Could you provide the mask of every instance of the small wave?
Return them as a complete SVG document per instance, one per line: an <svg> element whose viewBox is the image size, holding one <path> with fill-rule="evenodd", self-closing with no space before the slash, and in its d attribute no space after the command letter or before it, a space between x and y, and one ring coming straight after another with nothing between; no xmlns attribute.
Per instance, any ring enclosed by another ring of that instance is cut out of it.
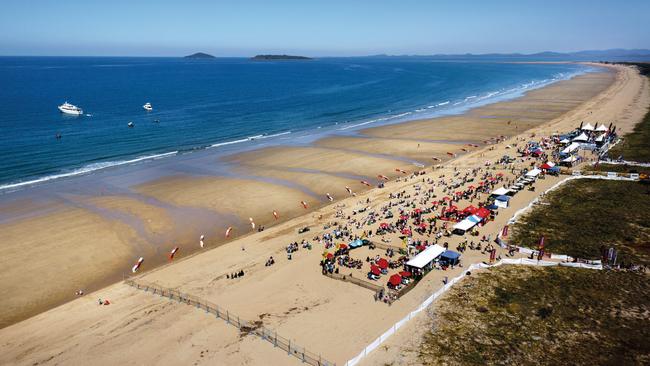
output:
<svg viewBox="0 0 650 366"><path fill-rule="evenodd" d="M257 139L262 138L264 137L263 133L262 135L257 135L246 137L248 138L246 139L251 141Z"/></svg>
<svg viewBox="0 0 650 366"><path fill-rule="evenodd" d="M471 95L473 96L469 96L464 99L467 101L473 99L477 97L476 95Z"/></svg>
<svg viewBox="0 0 650 366"><path fill-rule="evenodd" d="M444 101L446 102L438 103L437 106L442 106L446 105L450 103L450 101Z"/></svg>
<svg viewBox="0 0 650 366"><path fill-rule="evenodd" d="M275 133L277 134L265 135L261 135L261 137L257 137L257 139L265 139L270 138L287 135L291 133L291 131L284 131L286 132Z"/></svg>
<svg viewBox="0 0 650 366"><path fill-rule="evenodd" d="M422 112L426 110L426 108L422 108L420 109L416 109L415 112Z"/></svg>
<svg viewBox="0 0 650 366"><path fill-rule="evenodd" d="M250 141L249 138L245 138L247 139L242 139L224 142L220 143L216 143L209 146L209 148L213 148L223 146L229 145Z"/></svg>
<svg viewBox="0 0 650 366"><path fill-rule="evenodd" d="M55 174L32 180L8 184L0 186L0 191L19 188L25 186L41 183L57 179L75 176L82 175L108 168L131 164L143 161L155 160L179 154L177 150L172 152L145 156L123 161L113 161L93 163L67 173Z"/></svg>

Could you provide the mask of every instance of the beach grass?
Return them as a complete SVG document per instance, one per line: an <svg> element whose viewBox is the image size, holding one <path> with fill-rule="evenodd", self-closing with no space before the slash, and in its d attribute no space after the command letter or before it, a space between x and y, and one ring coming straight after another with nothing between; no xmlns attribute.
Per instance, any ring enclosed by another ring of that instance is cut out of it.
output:
<svg viewBox="0 0 650 366"><path fill-rule="evenodd" d="M502 266L476 276L470 276L451 290L429 313L433 320L431 330L426 333L418 354L423 365L481 365L488 364L511 365L556 365L560 364L583 365L637 365L650 363L650 322L647 315L650 310L650 282L646 274L553 267L545 268L518 266Z"/></svg>
<svg viewBox="0 0 650 366"><path fill-rule="evenodd" d="M650 264L650 184L643 182L615 181L581 179L569 182L545 196L542 203L523 216L512 228L512 236L508 239L509 243L536 249L542 234L545 238L545 247L548 252L568 255L581 258L599 259L601 245L618 248L620 261Z"/></svg>

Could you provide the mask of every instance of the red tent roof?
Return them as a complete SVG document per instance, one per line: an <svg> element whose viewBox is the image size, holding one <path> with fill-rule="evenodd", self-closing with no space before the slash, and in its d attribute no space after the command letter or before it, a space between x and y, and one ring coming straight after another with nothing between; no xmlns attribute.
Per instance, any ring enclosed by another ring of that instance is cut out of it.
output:
<svg viewBox="0 0 650 366"><path fill-rule="evenodd" d="M400 284L402 279L398 274L393 274L389 279L389 283L394 286L396 286Z"/></svg>
<svg viewBox="0 0 650 366"><path fill-rule="evenodd" d="M339 248L342 249L346 249L348 247L347 244L341 243L340 245L339 243Z"/></svg>
<svg viewBox="0 0 650 366"><path fill-rule="evenodd" d="M485 218L489 217L491 211L483 207L480 207L475 214L478 216L482 217L480 218Z"/></svg>
<svg viewBox="0 0 650 366"><path fill-rule="evenodd" d="M327 253L326 257L328 258L326 259L331 259L335 256L331 253Z"/></svg>
<svg viewBox="0 0 650 366"><path fill-rule="evenodd" d="M419 251L422 251L426 249L426 247L422 245L419 245L415 248Z"/></svg>
<svg viewBox="0 0 650 366"><path fill-rule="evenodd" d="M400 232L404 235L411 235L412 233L410 229L406 228L404 229Z"/></svg>
<svg viewBox="0 0 650 366"><path fill-rule="evenodd" d="M472 205L470 205L461 211L464 213L475 214L478 210L477 208Z"/></svg>
<svg viewBox="0 0 650 366"><path fill-rule="evenodd" d="M382 223L378 226L380 226L380 228L385 229L389 227L390 226L386 223Z"/></svg>
<svg viewBox="0 0 650 366"><path fill-rule="evenodd" d="M471 185L467 187L469 188L467 189L474 190L475 188L475 186Z"/></svg>
<svg viewBox="0 0 650 366"><path fill-rule="evenodd" d="M415 215L416 214L420 214L422 212L421 209L418 208L414 210Z"/></svg>
<svg viewBox="0 0 650 366"><path fill-rule="evenodd" d="M405 271L401 271L403 272L399 272L399 275L403 277L407 278L412 276L411 272Z"/></svg>
<svg viewBox="0 0 650 366"><path fill-rule="evenodd" d="M388 266L388 261L386 259L382 258L380 258L377 262L377 266L382 269L386 269Z"/></svg>
<svg viewBox="0 0 650 366"><path fill-rule="evenodd" d="M427 224L425 222L421 222L423 223L420 223L419 227L423 229L426 229L427 228Z"/></svg>
<svg viewBox="0 0 650 366"><path fill-rule="evenodd" d="M541 165L540 168L541 169L543 169L547 170L553 168L547 163L545 163Z"/></svg>
<svg viewBox="0 0 650 366"><path fill-rule="evenodd" d="M371 265L371 273L375 275L380 275L381 273L380 268L375 265Z"/></svg>

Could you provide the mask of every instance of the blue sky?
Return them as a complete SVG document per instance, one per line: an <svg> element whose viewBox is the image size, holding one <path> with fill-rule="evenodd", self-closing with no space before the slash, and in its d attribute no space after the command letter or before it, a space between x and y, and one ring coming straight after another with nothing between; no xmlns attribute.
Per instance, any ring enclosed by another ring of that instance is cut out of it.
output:
<svg viewBox="0 0 650 366"><path fill-rule="evenodd" d="M491 0L422 1L408 0L329 0L325 1L307 0L235 0L229 1L183 0L110 0L104 1L82 0L3 0L0 15L0 55L103 55L126 56L177 56L202 50L219 56L248 56L259 53L289 53L313 56L339 56L378 54L411 54L517 52L529 53L548 50L559 51L618 48L650 48L650 0L588 1L574 0Z"/></svg>

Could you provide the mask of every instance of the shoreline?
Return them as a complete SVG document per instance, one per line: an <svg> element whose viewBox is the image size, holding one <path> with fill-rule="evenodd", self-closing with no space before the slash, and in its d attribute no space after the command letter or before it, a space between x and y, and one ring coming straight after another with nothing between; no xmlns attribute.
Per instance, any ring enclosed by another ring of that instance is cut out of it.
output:
<svg viewBox="0 0 650 366"><path fill-rule="evenodd" d="M94 174L158 160L164 160L188 154L206 152L216 149L225 149L224 153L218 152L217 155L223 155L262 148L261 142L278 143L278 138L286 137L306 140L306 143L344 133L356 134L363 129L420 121L426 121L436 118L452 115L461 115L473 109L487 105L520 98L527 92L546 87L552 84L592 72L600 72L592 68L602 68L603 65L585 62L554 62L550 64L569 64L582 65L584 69L574 71L566 75L563 71L550 79L534 80L530 82L530 87L525 84L504 91L494 92L489 92L487 96L473 95L477 99L467 100L449 105L450 101L427 106L423 105L415 109L391 114L391 111L365 119L344 122L317 128L290 130L268 133L252 136L245 136L232 140L220 141L178 150L152 152L148 154L128 157L113 161L102 161L62 170L41 176L31 177L0 183L0 196L65 180L88 176ZM522 63L535 64L535 62L523 62ZM241 151L233 150L238 146Z"/></svg>
<svg viewBox="0 0 650 366"><path fill-rule="evenodd" d="M294 229L306 224L312 227L324 222L313 217L318 213L323 214L323 221L332 217L334 209L333 205L321 207L307 215L302 215L274 226L266 231L241 238L205 252L202 256L193 255L190 259L144 273L145 278L150 277L174 287L182 287L189 292L215 297L227 308L235 308L252 318L260 314L259 309L265 308L278 315L293 305L287 305L287 299L303 299L299 303L320 309L325 306L328 310L306 311L291 316L283 323L277 323L282 317L270 319L274 324L283 328L285 333L296 335L306 347L330 348L340 346L340 354L333 357L338 360L345 355L351 354L357 343L363 343L380 329L390 320L399 319L395 313L372 304L365 291L321 277L318 272L315 277L311 272L317 271L313 262L320 254L315 252L304 254L289 266L284 264L273 268L263 279L254 275L265 268L255 267L268 257L269 252L280 254L289 237L296 237ZM51 337L33 329L49 319L66 319L66 312L78 310L80 318L74 320L74 324L86 324L99 316L93 300L86 297L53 309L22 322L0 330L0 339L30 331L38 333L38 337L28 337L39 343ZM363 325L354 322L359 313L340 315L343 319L329 318L341 333L355 332L361 339L348 346L338 344L331 339L323 339L321 343L300 328L300 324L317 324L333 314L338 314L351 300L361 307L377 310L377 316L386 316L386 321L378 321L376 315L366 315L370 318L363 320ZM127 309L139 309L144 304L162 306L167 302L150 299L147 295L132 294L119 283L98 291L117 299L114 312L133 313ZM432 173L427 169L427 176L453 171L453 166L480 165L486 158L483 154L493 156L502 151L501 145L492 144L457 158ZM591 98L569 112L562 113L559 117L536 127L539 131L552 131L562 123L572 123L585 114L585 110L599 102ZM358 197L344 200L350 209L355 206L354 202L365 197L371 198L374 205L383 201L386 190L374 189L360 193ZM427 277L427 281L404 297L404 307L416 302L417 295L437 286L436 279ZM232 270L250 266L253 277L246 277L242 281L224 282L222 276ZM189 315L185 309L169 309L165 306L170 315L189 317L193 323L203 322L203 314ZM625 82L617 86L615 82L598 96L602 97L608 93L624 93ZM386 185L391 192L400 187L409 187L413 182L391 182ZM340 323L347 321L359 325L359 329L350 330ZM517 195L519 206L535 194ZM256 354L262 351L263 357L276 351L259 346L262 350L252 350ZM293 278L292 273L305 273L306 279L302 280ZM324 166L324 171L333 170L337 163L333 162ZM329 296L334 296L330 301L310 306L313 300L326 301ZM297 280L299 292L294 288L285 288L284 282L295 285ZM119 324L120 318L116 313L110 322ZM248 243L244 253L239 247L244 241ZM71 325L66 325L61 334L72 330ZM247 160L247 164L255 165L255 159ZM252 293L264 298L249 298ZM295 167L296 163L287 162L286 166ZM143 332L153 331L150 327L144 327ZM602 115L607 117L609 112L605 111ZM16 349L7 346L7 351ZM544 184L553 182L550 178ZM216 271L222 274L214 277ZM341 203L338 198L334 205ZM319 287L319 291L309 286ZM74 357L69 352L66 357ZM500 147L494 150L490 147Z"/></svg>
<svg viewBox="0 0 650 366"><path fill-rule="evenodd" d="M51 274L68 295L61 297L60 290L55 297L58 301L49 301L31 310L16 304L29 317L75 298L71 295L79 288L89 291L97 290L111 281L117 281L140 256L146 259L145 270L166 263L165 253L178 245L181 249L179 259L188 254L203 252L198 245L199 235L206 235L206 246L212 248L255 233L248 226L248 217L253 218L259 227L277 224L271 214L274 210L279 212L282 221L308 216L328 204L325 194L330 193L337 201L347 196L346 186L359 193L368 190L358 181L366 180L373 185L379 184L378 173L393 179L401 175L396 168L412 171L419 168L406 161L391 158L396 155L430 165L424 158L434 153L442 163L455 159L445 153L453 148L453 153L461 156L479 149L462 145L469 140L485 145L481 140L488 137L503 118L486 121L479 117L483 113L496 113L499 105L507 106L507 113L512 113L512 106L523 102L528 107L527 96L539 97L546 88L562 89L562 84L555 83L545 88L530 91L524 97L472 109L465 114L363 129L356 137L332 136L305 146L286 146L268 147L227 156L225 162L231 176L212 171L207 174L186 174L173 177L165 170L151 174L143 173L145 180L132 182L128 180L117 190L109 180L106 189L100 188L100 196L84 187L79 191L56 200L58 207L76 207L91 215L98 215L105 219L70 227L64 242L60 243L64 255L58 256L54 266L80 266L74 260L64 258L67 251L75 253L86 245L86 233L117 225L128 228L129 234L123 229L120 237L114 239L114 243L126 249L119 254L123 260L110 263L109 275L98 276L94 263L80 263L87 270L84 276L57 273L43 263L33 268ZM49 244L48 235L39 231L59 230L56 209L42 214L32 213L40 222L38 235L27 235L32 228L30 216L1 224L3 229L10 232L9 239L18 241L23 235L32 238L31 246L47 252ZM27 258L16 252L6 263L26 262ZM215 161L209 157L192 162L196 166L212 165ZM432 141L446 140L448 144L427 142L420 125L428 131ZM521 121L523 128L539 124L538 119ZM589 73L563 82L571 84L582 78L601 74ZM228 226L235 229L229 241L222 236ZM146 229L150 226L158 227L159 231L154 237ZM415 135L393 136L405 130L415 131ZM309 214L299 205L302 200L309 205ZM541 111L542 116L558 115L555 111ZM476 126L473 135L467 135L469 125ZM107 197L121 198L120 204L113 203ZM237 189L229 185L228 181L235 182ZM350 147L350 139L359 142ZM164 224L171 219L174 225ZM25 293L32 290L25 286ZM109 179L116 179L107 173ZM25 207L32 207L28 201Z"/></svg>

